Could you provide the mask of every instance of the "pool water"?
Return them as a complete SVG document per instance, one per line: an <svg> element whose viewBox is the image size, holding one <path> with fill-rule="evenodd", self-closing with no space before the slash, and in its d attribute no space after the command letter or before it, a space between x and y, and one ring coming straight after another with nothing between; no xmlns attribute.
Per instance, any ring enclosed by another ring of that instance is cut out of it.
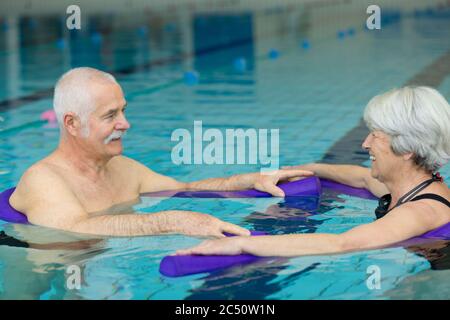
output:
<svg viewBox="0 0 450 320"><path fill-rule="evenodd" d="M287 165L323 161L331 162L354 152L356 156L365 156L359 148L362 138L346 141L346 134L358 124L367 101L376 94L407 83L450 50L450 18L420 18L410 15L385 26L382 32L367 31L354 24L355 34L339 39L331 25L328 33L315 33L307 29L291 29L256 37L257 14L198 16L191 25L191 43L186 44L186 25L174 21L161 30L138 33L133 29L118 30L105 36L99 45L87 34L70 34L70 48L62 48L49 41L24 37L17 52L0 46L0 100L9 102L0 104L0 190L16 185L26 168L49 153L58 145L59 130L38 120L39 114L52 106L50 90L60 74L70 67L87 65L115 72L128 100L128 119L132 126L124 140L125 154L161 173L185 181L256 171L259 165L173 165L171 158L172 147L171 134L177 127L192 130L194 121L201 120L204 127L280 129L280 164ZM30 248L0 245L0 298L5 299L431 299L450 299L450 287L447 280L450 275L449 241L438 241L414 248L400 247L336 255L311 256L286 259L267 259L214 272L175 278L163 277L158 270L160 259L178 249L198 244L201 239L179 235L100 239L27 225L17 225L0 222L0 231L28 243ZM284 199L195 199L142 197L132 208L142 214L171 209L190 210L209 213L223 220L272 234L299 233L339 233L373 220L377 202L325 191L321 198L320 207L313 212L294 207ZM67 288L67 267L80 266L82 273L81 289ZM381 272L381 288L371 290L366 283L370 266L377 266ZM82 241L82 247L43 249L41 244ZM447 73L436 87L446 98L450 99L450 78ZM197 84L185 84L184 72L196 70L200 76ZM304 8L289 11L263 13L282 20ZM310 34L310 48L304 49L299 43ZM246 59L245 69L235 67L237 58ZM450 165L440 170L445 179L450 179ZM333 149L337 142L347 142L349 149ZM277 59L266 54L271 47L279 51ZM226 22L229 27L226 32L218 26ZM14 63L21 65L19 71L14 73ZM359 164L368 165L368 158ZM19 84L12 83L11 74Z"/></svg>

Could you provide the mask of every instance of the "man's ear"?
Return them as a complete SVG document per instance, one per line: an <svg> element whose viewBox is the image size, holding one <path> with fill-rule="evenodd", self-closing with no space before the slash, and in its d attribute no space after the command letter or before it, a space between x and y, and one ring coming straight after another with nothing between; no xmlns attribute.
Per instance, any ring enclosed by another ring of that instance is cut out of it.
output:
<svg viewBox="0 0 450 320"><path fill-rule="evenodd" d="M66 127L67 132L73 136L79 136L81 131L81 123L80 119L76 114L72 112L67 112L69 113L64 114L63 121L65 129Z"/></svg>

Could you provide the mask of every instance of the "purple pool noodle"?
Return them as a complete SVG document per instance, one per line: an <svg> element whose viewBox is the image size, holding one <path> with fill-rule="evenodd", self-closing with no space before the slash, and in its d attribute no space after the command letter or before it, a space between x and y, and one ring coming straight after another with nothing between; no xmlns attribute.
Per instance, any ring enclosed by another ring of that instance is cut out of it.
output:
<svg viewBox="0 0 450 320"><path fill-rule="evenodd" d="M448 223L443 225L420 236L414 237L407 240L402 241L394 245L397 246L401 246L406 247L411 246L418 245L431 242L438 240L450 240L450 223Z"/></svg>
<svg viewBox="0 0 450 320"><path fill-rule="evenodd" d="M281 208L295 208L312 213L316 211L320 206L320 197L316 196L298 196L294 197L288 197L284 198L284 201L279 204L280 209Z"/></svg>
<svg viewBox="0 0 450 320"><path fill-rule="evenodd" d="M15 187L8 189L0 193L0 219L8 222L17 223L27 224L28 222L27 217L22 213L16 210L10 205L9 200L10 196L11 196L15 189Z"/></svg>
<svg viewBox="0 0 450 320"><path fill-rule="evenodd" d="M272 197L272 195L266 192L259 191L254 189L249 190L233 191L175 191L171 190L148 193L144 193L143 196L154 197L170 197L193 198L249 198ZM310 177L300 180L290 182L280 183L278 186L285 192L285 196L319 196L321 192L321 188L319 178L315 177Z"/></svg>
<svg viewBox="0 0 450 320"><path fill-rule="evenodd" d="M335 190L349 195L367 199L377 199L377 197L371 193L371 192L366 189L362 188L357 188L353 187L343 184L326 179L321 178L320 180L322 188Z"/></svg>
<svg viewBox="0 0 450 320"><path fill-rule="evenodd" d="M448 223L444 225L428 232L427 232L419 237L421 238L434 239L450 239L450 223Z"/></svg>
<svg viewBox="0 0 450 320"><path fill-rule="evenodd" d="M258 231L250 231L251 235L254 236L267 235L267 233L266 232ZM226 232L223 232L224 235L228 237L232 237L237 235Z"/></svg>
<svg viewBox="0 0 450 320"><path fill-rule="evenodd" d="M365 189L352 187L325 179L319 179L316 177L310 177L305 179L291 182L283 183L279 185L284 191L287 196L319 196L321 192L321 186L342 192L347 194L364 198L375 199L377 198ZM201 197L205 198L220 197L270 197L271 195L267 193L254 190L243 190L245 191L219 192L197 191L187 192L165 191L148 194L152 196L168 196L161 194L166 194L187 197ZM15 189L15 186L0 193L0 219L8 222L25 224L29 223L27 217L22 213L14 209L9 203L9 199ZM415 239L450 239L450 223L442 226L417 237L410 239L412 241Z"/></svg>
<svg viewBox="0 0 450 320"><path fill-rule="evenodd" d="M227 268L234 265L248 263L258 260L261 257L245 254L240 255L221 255L199 256L190 255L182 256L167 256L162 259L160 266L160 273L169 277L176 277L200 273L210 272L215 270Z"/></svg>
<svg viewBox="0 0 450 320"><path fill-rule="evenodd" d="M176 277L200 273L208 272L229 267L234 265L248 263L261 259L261 257L248 254L243 254L239 255L183 255L167 256L162 259L159 270L161 274L171 277ZM257 231L251 231L251 235L254 236L266 235L266 233ZM228 236L234 236L227 233L223 233Z"/></svg>
<svg viewBox="0 0 450 320"><path fill-rule="evenodd" d="M143 196L161 196L165 197L169 196L173 197L204 198L247 198L270 197L272 196L268 193L252 189L251 190L233 191L165 191L143 194ZM319 196L321 192L320 180L316 177L309 177L304 179L290 182L282 183L278 185L285 193L286 197L295 196ZM0 204L0 219L10 222L19 223L28 223L26 216L12 208L9 203L9 198L16 188L11 188L1 193Z"/></svg>

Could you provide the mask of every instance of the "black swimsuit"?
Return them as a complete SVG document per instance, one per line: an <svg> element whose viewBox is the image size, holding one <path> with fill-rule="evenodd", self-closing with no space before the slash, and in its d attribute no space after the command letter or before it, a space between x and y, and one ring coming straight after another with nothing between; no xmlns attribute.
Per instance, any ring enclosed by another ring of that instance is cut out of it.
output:
<svg viewBox="0 0 450 320"><path fill-rule="evenodd" d="M432 178L428 180L423 182L401 197L393 208L388 209L391 203L392 198L390 194L386 194L379 199L379 204L375 211L375 214L378 220L379 219L385 216L389 212L395 208L406 202L411 201L416 201L424 199L430 199L438 201L450 207L450 202L441 196L436 194L428 193L416 196L415 195L424 189L432 183L436 181L443 181L442 177L438 174L433 174Z"/></svg>

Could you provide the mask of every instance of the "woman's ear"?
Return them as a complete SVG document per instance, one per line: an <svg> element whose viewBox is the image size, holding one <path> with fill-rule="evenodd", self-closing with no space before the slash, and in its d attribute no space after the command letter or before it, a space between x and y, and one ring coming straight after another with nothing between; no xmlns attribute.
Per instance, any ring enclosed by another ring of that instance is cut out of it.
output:
<svg viewBox="0 0 450 320"><path fill-rule="evenodd" d="M407 154L403 154L402 156L405 161L406 161L410 160L414 158L414 153L405 153Z"/></svg>

